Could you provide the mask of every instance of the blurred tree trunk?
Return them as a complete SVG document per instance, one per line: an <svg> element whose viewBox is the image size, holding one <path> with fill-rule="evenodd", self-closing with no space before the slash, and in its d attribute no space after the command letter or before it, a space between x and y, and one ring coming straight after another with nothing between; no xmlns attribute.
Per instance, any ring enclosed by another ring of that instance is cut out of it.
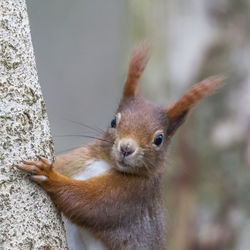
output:
<svg viewBox="0 0 250 250"><path fill-rule="evenodd" d="M179 142L178 144L179 150L178 154L180 157L179 167L170 189L169 192L169 200L175 208L175 211L172 218L173 222L173 226L169 229L168 246L169 249L176 250L182 249L183 250L189 250L192 243L193 227L195 220L196 200L196 196L195 192L197 169L196 156L192 145L189 145L190 137L192 137L192 132L187 129L185 134L179 137Z"/></svg>
<svg viewBox="0 0 250 250"><path fill-rule="evenodd" d="M35 184L30 182L29 178L22 173L10 167L14 163L16 163L22 159L34 158L35 155L45 155L51 159L53 156L53 145L50 133L49 126L44 103L38 81L32 44L25 0L0 0L0 249L67 249L67 245L63 225L59 214L52 203L44 192Z"/></svg>

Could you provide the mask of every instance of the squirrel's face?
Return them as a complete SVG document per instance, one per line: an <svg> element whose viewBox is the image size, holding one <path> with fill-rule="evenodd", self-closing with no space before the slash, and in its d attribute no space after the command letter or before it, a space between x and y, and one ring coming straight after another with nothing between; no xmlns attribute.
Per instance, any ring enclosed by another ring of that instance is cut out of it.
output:
<svg viewBox="0 0 250 250"><path fill-rule="evenodd" d="M121 101L117 112L115 116L111 121L111 125L106 134L108 138L107 142L112 143L104 148L111 155L111 159L114 163L115 168L123 172L132 173L153 172L158 170L163 164L169 139L185 120L188 113L196 104L200 100L211 93L220 86L224 78L220 76L211 77L194 86L181 97L178 101L171 105L164 107L160 107L147 101L137 94L137 85L141 75L148 61L148 54L149 48L147 43L143 43L134 50L130 61L127 78L125 84Z"/></svg>
<svg viewBox="0 0 250 250"><path fill-rule="evenodd" d="M145 100L141 97L134 98L130 98L121 104L115 116L112 120L108 133L114 143L111 149L111 157L114 162L115 167L120 171L129 173L154 172L162 161L166 152L167 138L167 129L168 121L167 116L163 109Z"/></svg>

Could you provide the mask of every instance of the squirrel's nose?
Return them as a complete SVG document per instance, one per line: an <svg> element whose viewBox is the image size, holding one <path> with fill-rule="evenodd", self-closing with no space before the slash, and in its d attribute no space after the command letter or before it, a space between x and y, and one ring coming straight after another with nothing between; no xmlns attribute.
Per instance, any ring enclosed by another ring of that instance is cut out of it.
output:
<svg viewBox="0 0 250 250"><path fill-rule="evenodd" d="M122 141L121 139L119 146L119 150L124 157L130 156L131 155L135 152L137 147L135 142L133 141L135 140L129 139L123 139Z"/></svg>
<svg viewBox="0 0 250 250"><path fill-rule="evenodd" d="M125 145L127 146L120 146L120 150L124 157L131 155L133 153L134 153L135 150L129 147L129 145Z"/></svg>

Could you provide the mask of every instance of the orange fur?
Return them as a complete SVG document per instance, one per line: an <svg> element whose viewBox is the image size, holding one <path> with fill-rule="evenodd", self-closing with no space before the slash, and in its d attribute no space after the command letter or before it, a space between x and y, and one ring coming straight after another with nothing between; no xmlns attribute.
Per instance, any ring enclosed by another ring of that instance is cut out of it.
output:
<svg viewBox="0 0 250 250"><path fill-rule="evenodd" d="M226 78L223 76L219 75L217 76L213 76L206 79L195 85L178 100L177 102L170 106L166 108L166 111L170 120L180 115L181 113L190 109L197 104L198 100L199 101L213 92L217 89L222 86L222 81Z"/></svg>
<svg viewBox="0 0 250 250"><path fill-rule="evenodd" d="M72 177L80 172L84 170L86 162L91 160L92 158L89 151L89 147L83 146L78 148L77 148L65 154L57 156L55 162L54 166L56 170L60 173L64 174L65 176Z"/></svg>

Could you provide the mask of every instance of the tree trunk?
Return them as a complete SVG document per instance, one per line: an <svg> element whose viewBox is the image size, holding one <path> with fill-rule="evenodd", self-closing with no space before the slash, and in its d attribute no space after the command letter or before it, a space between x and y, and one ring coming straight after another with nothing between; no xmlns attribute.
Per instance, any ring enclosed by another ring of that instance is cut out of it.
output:
<svg viewBox="0 0 250 250"><path fill-rule="evenodd" d="M25 0L0 0L0 249L67 249L65 233L60 215L52 203L39 186L31 182L27 176L17 170L10 167L13 163L17 163L22 159L30 159L35 157L35 155L45 155L49 158L53 158L53 143L51 138L47 116L43 99L38 81L31 39Z"/></svg>

